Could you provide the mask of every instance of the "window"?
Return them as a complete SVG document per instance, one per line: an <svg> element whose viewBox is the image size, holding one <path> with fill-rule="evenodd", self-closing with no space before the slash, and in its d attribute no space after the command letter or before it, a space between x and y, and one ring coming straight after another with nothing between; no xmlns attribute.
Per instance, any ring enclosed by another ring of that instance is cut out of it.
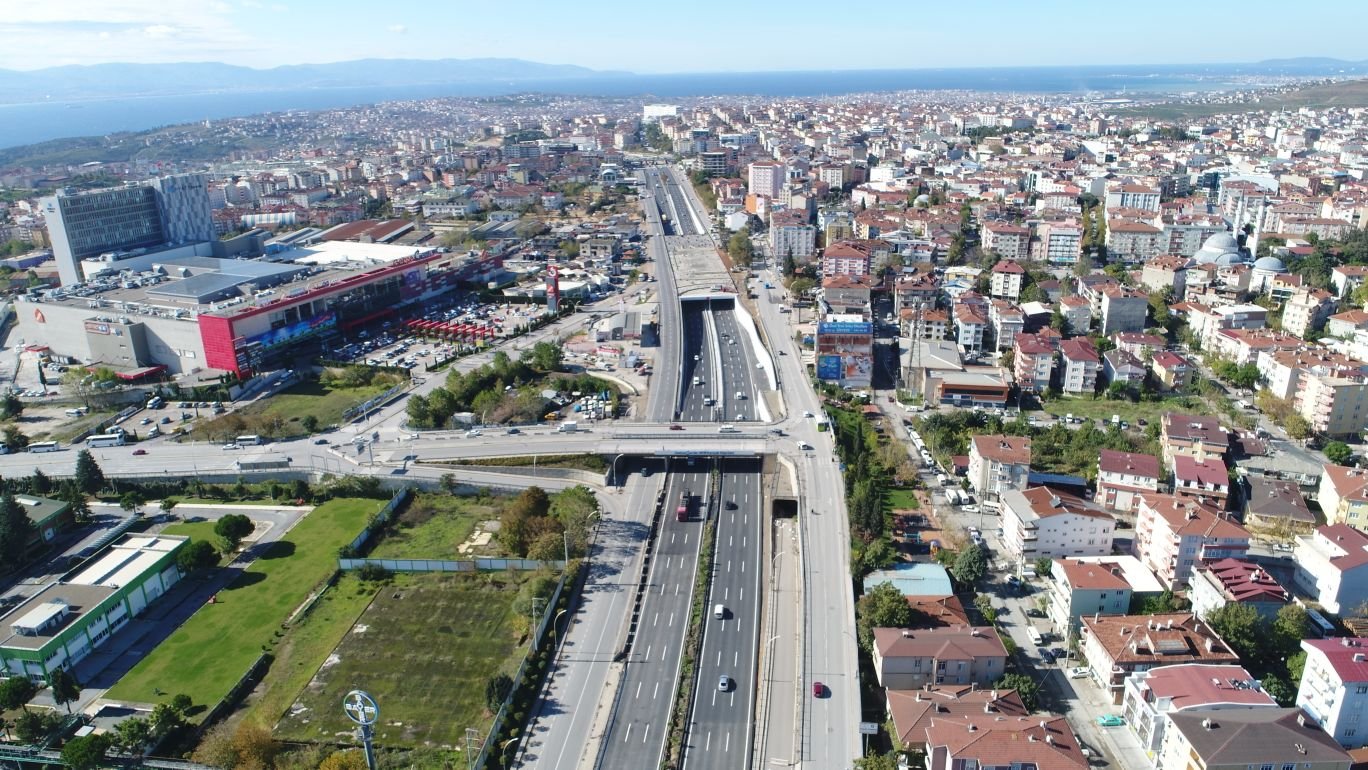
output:
<svg viewBox="0 0 1368 770"><path fill-rule="evenodd" d="M1358 685L1355 689L1355 694L1368 694L1368 685Z"/></svg>

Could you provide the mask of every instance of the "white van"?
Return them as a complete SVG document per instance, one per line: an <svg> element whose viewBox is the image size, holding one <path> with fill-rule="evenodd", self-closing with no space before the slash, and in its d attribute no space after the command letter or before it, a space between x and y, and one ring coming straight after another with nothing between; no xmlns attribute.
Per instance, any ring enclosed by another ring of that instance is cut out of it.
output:
<svg viewBox="0 0 1368 770"><path fill-rule="evenodd" d="M735 400L739 401L746 399L746 395L742 392L739 391L735 393Z"/></svg>
<svg viewBox="0 0 1368 770"><path fill-rule="evenodd" d="M1044 640L1040 632L1034 626L1027 626L1027 633L1029 638L1034 645L1039 646L1043 645Z"/></svg>
<svg viewBox="0 0 1368 770"><path fill-rule="evenodd" d="M714 618L720 620L725 619L726 611L723 604L718 604L714 606L713 614Z"/></svg>
<svg viewBox="0 0 1368 770"><path fill-rule="evenodd" d="M719 433L739 433L738 429L732 424L725 424L720 426L718 430Z"/></svg>

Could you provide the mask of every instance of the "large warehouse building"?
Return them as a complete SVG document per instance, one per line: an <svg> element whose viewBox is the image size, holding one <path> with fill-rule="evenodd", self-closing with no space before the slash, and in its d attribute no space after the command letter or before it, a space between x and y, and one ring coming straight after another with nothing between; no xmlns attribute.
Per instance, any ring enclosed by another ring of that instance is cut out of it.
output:
<svg viewBox="0 0 1368 770"><path fill-rule="evenodd" d="M41 591L0 618L0 675L25 676L36 682L46 681L51 671L76 665L178 582L181 576L175 561L176 552L189 541L188 537L132 535L105 550L91 562Z"/></svg>
<svg viewBox="0 0 1368 770"><path fill-rule="evenodd" d="M486 282L502 273L502 260L493 256L443 253L436 248L326 240L302 245L287 242L284 248L270 248L265 260L220 259L202 256L141 257L119 261L120 272L91 279L85 284L25 295L15 302L20 338L45 344L56 354L90 363L107 365L128 378L161 371L176 374L205 370L229 371L240 375L291 364L295 358L324 352L350 329L418 307L461 282Z"/></svg>

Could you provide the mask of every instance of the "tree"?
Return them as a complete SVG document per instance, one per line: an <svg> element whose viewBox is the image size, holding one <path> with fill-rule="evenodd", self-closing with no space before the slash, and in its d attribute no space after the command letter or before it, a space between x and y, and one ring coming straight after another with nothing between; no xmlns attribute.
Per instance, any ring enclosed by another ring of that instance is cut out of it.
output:
<svg viewBox="0 0 1368 770"><path fill-rule="evenodd" d="M91 735L71 738L61 750L61 757L65 765L73 770L95 770L105 756L110 744L110 739L105 735Z"/></svg>
<svg viewBox="0 0 1368 770"><path fill-rule="evenodd" d="M145 496L139 490L131 490L121 495L119 505L125 511L131 513L139 513L141 508L146 502Z"/></svg>
<svg viewBox="0 0 1368 770"><path fill-rule="evenodd" d="M1307 657L1306 651L1298 651L1287 658L1286 665L1287 672L1294 687L1299 685L1303 675Z"/></svg>
<svg viewBox="0 0 1368 770"><path fill-rule="evenodd" d="M153 735L159 738L163 737L183 725L183 719L181 714L172 704L162 703L155 706L150 717L150 723Z"/></svg>
<svg viewBox="0 0 1368 770"><path fill-rule="evenodd" d="M250 518L242 514L228 514L219 519L214 528L214 533L222 539L225 552L231 552L236 550L244 538L252 533L255 527Z"/></svg>
<svg viewBox="0 0 1368 770"><path fill-rule="evenodd" d="M89 495L93 495L106 485L106 480L102 470L88 449L83 449L78 453L75 468L75 479L80 490Z"/></svg>
<svg viewBox="0 0 1368 770"><path fill-rule="evenodd" d="M1287 658L1299 651L1301 641L1311 636L1311 623L1306 609L1298 604L1289 604L1280 608L1273 619L1271 626L1272 643L1277 647L1273 652L1278 658Z"/></svg>
<svg viewBox="0 0 1368 770"><path fill-rule="evenodd" d="M70 703L79 699L82 687L73 674L64 668L59 668L49 674L48 680L54 702L60 705L65 705L68 715L71 711Z"/></svg>
<svg viewBox="0 0 1368 770"><path fill-rule="evenodd" d="M539 342L522 355L523 360L539 371L544 372L554 372L559 370L563 362L563 349L558 345L548 342Z"/></svg>
<svg viewBox="0 0 1368 770"><path fill-rule="evenodd" d="M47 495L52 491L53 485L52 479L43 473L41 469L35 469L29 480L30 489L33 493L41 495Z"/></svg>
<svg viewBox="0 0 1368 770"><path fill-rule="evenodd" d="M323 760L318 766L318 770L367 770L368 765L363 751L357 749L335 751Z"/></svg>
<svg viewBox="0 0 1368 770"><path fill-rule="evenodd" d="M978 594L973 601L974 605L979 611L988 625L995 625L998 615L997 609L993 607L991 597L987 594Z"/></svg>
<svg viewBox="0 0 1368 770"><path fill-rule="evenodd" d="M0 399L0 420L4 420L17 419L22 413L24 409L24 403L18 396L13 393L5 394L4 399Z"/></svg>
<svg viewBox="0 0 1368 770"><path fill-rule="evenodd" d="M3 427L3 444L11 451L18 451L28 446L29 442L27 435L22 432L17 426L10 424Z"/></svg>
<svg viewBox="0 0 1368 770"><path fill-rule="evenodd" d="M176 552L176 563L182 574L189 574L218 565L219 554L212 544L203 540L192 540Z"/></svg>
<svg viewBox="0 0 1368 770"><path fill-rule="evenodd" d="M1268 695L1274 698L1280 706L1289 707L1295 703L1296 697L1296 689L1292 687L1288 681L1279 675L1270 674L1261 679L1261 686Z"/></svg>
<svg viewBox="0 0 1368 770"><path fill-rule="evenodd" d="M0 711L11 711L21 708L27 711L27 703L37 694L37 688L31 681L24 677L10 677L0 681Z"/></svg>
<svg viewBox="0 0 1368 770"><path fill-rule="evenodd" d="M232 742L237 758L236 766L251 768L268 768L272 766L276 755L279 751L279 746L274 740L269 729L261 724L244 720L238 726L234 733Z"/></svg>
<svg viewBox="0 0 1368 770"><path fill-rule="evenodd" d="M508 674L501 672L487 680L485 691L486 706L491 713L496 713L512 689L514 683Z"/></svg>
<svg viewBox="0 0 1368 770"><path fill-rule="evenodd" d="M184 693L180 693L173 697L170 704L180 715L182 719L188 716L194 704L191 696Z"/></svg>
<svg viewBox="0 0 1368 770"><path fill-rule="evenodd" d="M913 622L914 614L904 595L891 582L885 582L875 586L857 601L857 629L861 642L868 650L872 645L874 628L901 628L910 626Z"/></svg>
<svg viewBox="0 0 1368 770"><path fill-rule="evenodd" d="M1322 451L1330 462L1337 465L1348 465L1353 456L1353 452L1348 445L1340 441L1331 441L1324 446Z"/></svg>
<svg viewBox="0 0 1368 770"><path fill-rule="evenodd" d="M1034 569L1037 575L1042 578L1048 578L1052 575L1053 561L1050 557L1039 557L1034 562Z"/></svg>
<svg viewBox="0 0 1368 770"><path fill-rule="evenodd" d="M7 491L0 495L0 564L6 565L4 572L21 564L36 533L36 529L23 506L19 505L13 494Z"/></svg>
<svg viewBox="0 0 1368 770"><path fill-rule="evenodd" d="M141 717L133 717L119 722L115 727L116 740L117 744L122 751L138 756L142 755L153 738L153 730L148 719Z"/></svg>
<svg viewBox="0 0 1368 770"><path fill-rule="evenodd" d="M1208 625L1218 634L1243 661L1250 662L1262 660L1264 656L1262 625L1258 612L1253 606L1242 603L1229 603L1214 611L1207 616Z"/></svg>
<svg viewBox="0 0 1368 770"><path fill-rule="evenodd" d="M1312 436L1312 428L1309 422L1299 413L1294 412L1289 414L1283 424L1284 429L1289 437L1295 440L1303 440Z"/></svg>
<svg viewBox="0 0 1368 770"><path fill-rule="evenodd" d="M898 753L893 751L882 754L877 754L855 759L855 766L856 770L897 770L900 766Z"/></svg>
<svg viewBox="0 0 1368 770"><path fill-rule="evenodd" d="M310 434L315 433L318 429L319 425L319 421L317 416L313 414L306 414L301 420L302 427Z"/></svg>
<svg viewBox="0 0 1368 770"><path fill-rule="evenodd" d="M737 266L749 267L752 261L754 248L750 236L749 228L743 228L732 234L728 241L727 248L728 255Z"/></svg>
<svg viewBox="0 0 1368 770"><path fill-rule="evenodd" d="M1007 673L994 684L994 688L1000 690L1015 690L1028 711L1035 711L1038 702L1039 686L1032 678L1024 674L1016 673Z"/></svg>
<svg viewBox="0 0 1368 770"><path fill-rule="evenodd" d="M987 560L982 548L972 544L960 550L956 557L950 572L962 586L973 586L983 577L987 569Z"/></svg>

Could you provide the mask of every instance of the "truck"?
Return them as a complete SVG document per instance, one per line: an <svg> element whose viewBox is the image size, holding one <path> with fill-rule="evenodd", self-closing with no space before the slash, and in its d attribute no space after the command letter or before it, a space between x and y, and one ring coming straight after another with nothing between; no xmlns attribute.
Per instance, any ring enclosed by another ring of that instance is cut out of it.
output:
<svg viewBox="0 0 1368 770"><path fill-rule="evenodd" d="M683 522L688 520L688 512L690 493L686 488L682 494L676 512L677 521Z"/></svg>
<svg viewBox="0 0 1368 770"><path fill-rule="evenodd" d="M562 422L557 428L557 432L562 433L572 433L578 431L578 423L574 421Z"/></svg>

